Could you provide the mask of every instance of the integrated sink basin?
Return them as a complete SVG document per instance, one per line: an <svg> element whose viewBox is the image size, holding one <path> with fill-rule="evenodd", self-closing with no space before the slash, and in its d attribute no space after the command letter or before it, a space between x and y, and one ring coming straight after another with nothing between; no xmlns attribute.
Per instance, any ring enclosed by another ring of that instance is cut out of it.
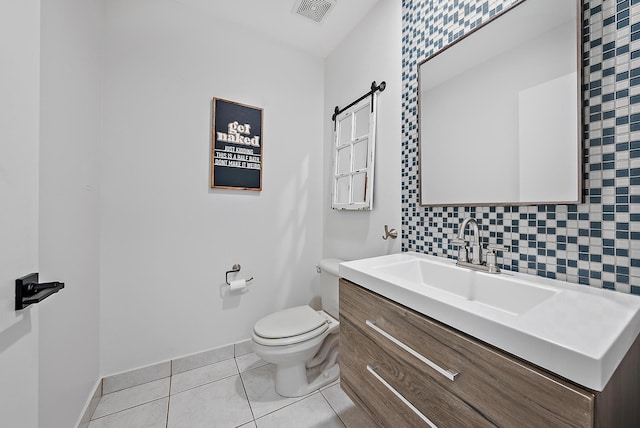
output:
<svg viewBox="0 0 640 428"><path fill-rule="evenodd" d="M456 266L455 260L408 252L341 263L339 269L340 276L347 280L494 346L593 390L602 391L618 365L640 332L640 297L628 294L508 271L492 274Z"/></svg>
<svg viewBox="0 0 640 428"><path fill-rule="evenodd" d="M379 274L392 276L400 280L414 283L418 286L431 287L454 295L464 299L486 305L518 316L556 294L559 291L549 287L543 287L517 279L507 273L502 275L490 275L456 266L454 264L436 263L432 261L417 259L407 260L407 261L385 264L375 267Z"/></svg>

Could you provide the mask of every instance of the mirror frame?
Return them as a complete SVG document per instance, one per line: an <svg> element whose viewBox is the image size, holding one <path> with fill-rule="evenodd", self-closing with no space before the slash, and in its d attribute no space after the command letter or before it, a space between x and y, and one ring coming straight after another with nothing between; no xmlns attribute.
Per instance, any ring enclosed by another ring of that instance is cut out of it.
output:
<svg viewBox="0 0 640 428"><path fill-rule="evenodd" d="M420 207L476 207L553 205L581 204L584 200L584 162L584 149L585 133L583 129L585 121L584 117L585 111L585 99L583 87L584 76L583 55L583 48L582 44L584 31L583 24L583 9L582 0L575 0L576 20L576 53L577 91L578 97L576 101L578 111L577 118L577 152L578 196L577 200L563 201L534 201L512 202L488 202L466 203L434 204L423 204L422 189L423 184L422 169L422 149L421 108L420 69L423 64L441 54L474 34L491 23L516 9L526 2L536 0L521 0L472 29L431 55L421 61L417 65L417 114L416 114L418 133L417 149L416 154L418 158L418 201Z"/></svg>

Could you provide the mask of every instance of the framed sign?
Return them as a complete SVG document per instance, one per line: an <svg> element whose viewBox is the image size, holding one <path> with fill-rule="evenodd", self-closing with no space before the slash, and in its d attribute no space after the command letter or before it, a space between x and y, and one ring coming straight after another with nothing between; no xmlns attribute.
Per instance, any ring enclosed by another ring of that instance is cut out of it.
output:
<svg viewBox="0 0 640 428"><path fill-rule="evenodd" d="M211 173L211 188L219 188L262 191L262 172L263 144L262 137L263 109L214 97L212 109L212 150Z"/></svg>

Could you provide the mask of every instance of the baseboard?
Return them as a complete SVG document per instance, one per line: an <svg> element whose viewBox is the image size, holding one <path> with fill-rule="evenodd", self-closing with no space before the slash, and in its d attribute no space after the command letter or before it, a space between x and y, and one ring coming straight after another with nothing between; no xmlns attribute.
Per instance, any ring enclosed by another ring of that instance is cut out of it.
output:
<svg viewBox="0 0 640 428"><path fill-rule="evenodd" d="M172 375L184 372L232 358L236 356L243 355L251 352L251 340L245 340L243 341L180 357L130 370L116 374L107 376L103 378L103 384L102 393L106 394L168 377Z"/></svg>
<svg viewBox="0 0 640 428"><path fill-rule="evenodd" d="M95 410L103 393L103 383L102 379L98 380L98 381L93 393L88 399L84 407L84 411L77 425L78 428L87 428Z"/></svg>

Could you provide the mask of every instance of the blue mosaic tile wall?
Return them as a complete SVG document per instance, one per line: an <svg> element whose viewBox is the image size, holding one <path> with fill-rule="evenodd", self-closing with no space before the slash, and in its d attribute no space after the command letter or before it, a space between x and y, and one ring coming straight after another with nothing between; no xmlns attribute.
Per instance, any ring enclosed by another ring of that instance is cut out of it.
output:
<svg viewBox="0 0 640 428"><path fill-rule="evenodd" d="M461 221L469 215L479 220L483 244L495 243L508 248L499 258L502 268L510 270L640 295L640 0L584 0L583 23L585 113L584 166L584 204L500 207L419 207L417 104L417 64L481 23L515 4L519 0L403 0L402 187L402 249L452 258L457 256L457 246L450 244Z"/></svg>

